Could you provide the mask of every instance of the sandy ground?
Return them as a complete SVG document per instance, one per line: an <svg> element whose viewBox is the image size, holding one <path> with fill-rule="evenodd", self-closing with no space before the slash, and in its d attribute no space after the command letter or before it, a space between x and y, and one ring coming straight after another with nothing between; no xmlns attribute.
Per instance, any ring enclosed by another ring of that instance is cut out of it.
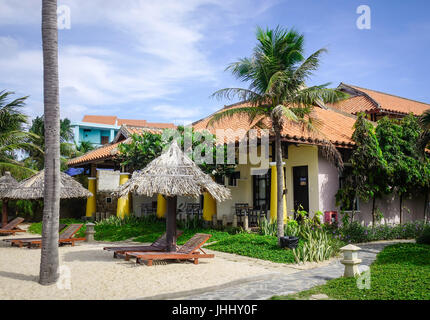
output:
<svg viewBox="0 0 430 320"><path fill-rule="evenodd" d="M34 234L23 233L15 236L0 237L0 296L5 299L135 299L220 285L233 281L277 273L293 273L305 269L323 265L329 263L300 265L290 265L274 263L262 260L208 250L204 250L215 255L215 259L200 259L198 266L188 261L178 263L170 262L154 262L154 266L138 265L131 261L127 262L121 259L113 259L112 252L101 250L104 246L126 244L117 242L112 244L99 242L91 243L80 242L75 247L63 246L59 248L61 272L60 282L50 286L42 286L37 283L38 279L40 263L40 249L32 249L12 247L2 239L15 238L35 237Z"/></svg>

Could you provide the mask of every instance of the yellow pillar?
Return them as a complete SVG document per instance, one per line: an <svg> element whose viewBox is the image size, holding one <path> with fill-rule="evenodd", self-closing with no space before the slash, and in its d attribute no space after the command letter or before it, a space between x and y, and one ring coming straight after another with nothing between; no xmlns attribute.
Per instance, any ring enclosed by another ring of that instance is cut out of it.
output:
<svg viewBox="0 0 430 320"><path fill-rule="evenodd" d="M86 217L91 217L95 214L96 210L96 178L94 177L89 177L88 180L88 190L93 194L91 197L87 198L86 211Z"/></svg>
<svg viewBox="0 0 430 320"><path fill-rule="evenodd" d="M217 214L217 209L216 200L207 192L204 193L203 212L203 219L206 221L212 221L212 216Z"/></svg>
<svg viewBox="0 0 430 320"><path fill-rule="evenodd" d="M130 213L130 194L127 195L119 198L118 197L117 206L117 217L120 217L122 220L127 214L127 217ZM124 184L129 178L129 173L120 173L120 185Z"/></svg>
<svg viewBox="0 0 430 320"><path fill-rule="evenodd" d="M276 162L272 162L270 163L271 171L271 189L270 210L270 221L272 222L277 219L277 177ZM286 222L287 218L287 216L286 195L284 193L283 199L283 203L284 223ZM285 182L283 170L282 171L282 178L283 182ZM285 186L284 184L284 188L285 190ZM285 165L285 163L282 164Z"/></svg>
<svg viewBox="0 0 430 320"><path fill-rule="evenodd" d="M157 204L157 212L156 214L158 218L162 218L166 216L165 215L167 208L167 202L163 195L159 194L158 193Z"/></svg>

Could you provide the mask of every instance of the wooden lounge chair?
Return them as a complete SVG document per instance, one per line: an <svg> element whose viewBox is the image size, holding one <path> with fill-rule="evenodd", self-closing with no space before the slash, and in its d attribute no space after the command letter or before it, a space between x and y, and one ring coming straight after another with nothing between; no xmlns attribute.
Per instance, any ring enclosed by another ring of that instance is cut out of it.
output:
<svg viewBox="0 0 430 320"><path fill-rule="evenodd" d="M74 246L76 241L83 241L86 239L84 238L73 238L73 237L79 230L83 225L81 224L70 224L59 236L59 245L70 244ZM28 241L15 239L17 240L13 242L13 245L18 245L16 246L23 247L25 244L28 248L35 247L41 247L42 242L41 238L36 239L38 240L30 240Z"/></svg>
<svg viewBox="0 0 430 320"><path fill-rule="evenodd" d="M20 243L25 242L41 240L43 238L39 237L36 237L32 238L28 238L10 239L5 239L2 241L9 242L10 242L12 246L19 246ZM61 233L67 226L67 224L59 224L59 233ZM22 248L22 245L21 246Z"/></svg>
<svg viewBox="0 0 430 320"><path fill-rule="evenodd" d="M135 246L126 246L120 247L122 246L110 247L105 247L102 249L109 251L114 251L114 253L113 257L116 258L120 258L124 256L125 252L153 252L166 251L167 247L166 237L166 233L165 233L154 242L148 246L137 245ZM177 233L176 238L177 238L182 235L183 231L177 229Z"/></svg>
<svg viewBox="0 0 430 320"><path fill-rule="evenodd" d="M212 235L208 234L203 234L200 233L196 234L175 252L126 252L125 255L126 255L125 260L127 261L132 258L136 258L136 263L140 263L142 261L147 261L147 265L151 267L153 260L167 260L171 259L176 260L193 260L194 264L198 264L198 259L203 258L214 258L214 254L206 254L201 248L204 243L209 240ZM199 250L202 252L200 254Z"/></svg>
<svg viewBox="0 0 430 320"><path fill-rule="evenodd" d="M17 226L24 221L24 218L18 217L17 217L4 226L5 227L0 228L0 235L8 235L13 234L14 236L16 232L24 232L26 231L21 229Z"/></svg>

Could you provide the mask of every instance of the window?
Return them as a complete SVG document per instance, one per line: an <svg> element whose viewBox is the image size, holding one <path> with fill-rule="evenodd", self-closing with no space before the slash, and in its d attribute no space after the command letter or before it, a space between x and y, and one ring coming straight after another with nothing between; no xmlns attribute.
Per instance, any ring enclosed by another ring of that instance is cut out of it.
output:
<svg viewBox="0 0 430 320"><path fill-rule="evenodd" d="M111 202L112 204L112 198L110 197L106 197L106 203L110 204Z"/></svg>
<svg viewBox="0 0 430 320"><path fill-rule="evenodd" d="M255 209L263 209L270 210L270 185L271 181L270 176L270 170L268 173L261 175L253 175L253 205Z"/></svg>
<svg viewBox="0 0 430 320"><path fill-rule="evenodd" d="M107 136L101 136L101 144L104 145L109 143L109 137Z"/></svg>
<svg viewBox="0 0 430 320"><path fill-rule="evenodd" d="M232 186L236 187L237 186L237 182L239 178L240 180L240 171L236 171L238 172L234 172L229 175L228 179L229 183L228 181L228 186Z"/></svg>

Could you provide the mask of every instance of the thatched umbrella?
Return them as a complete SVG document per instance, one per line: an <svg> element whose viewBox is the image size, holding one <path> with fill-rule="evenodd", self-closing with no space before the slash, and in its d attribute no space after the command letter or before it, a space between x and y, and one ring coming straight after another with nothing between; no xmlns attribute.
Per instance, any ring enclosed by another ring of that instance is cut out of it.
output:
<svg viewBox="0 0 430 320"><path fill-rule="evenodd" d="M8 204L8 200L4 195L7 191L16 186L18 183L11 175L11 173L7 171L4 176L3 175L0 179L0 199L2 199L2 226L5 226L8 222L8 214L7 210Z"/></svg>
<svg viewBox="0 0 430 320"><path fill-rule="evenodd" d="M119 190L119 195L124 196L130 193L152 197L155 194L161 194L167 198L167 211L166 220L167 232L166 237L169 251L175 250L176 246L175 240L176 228L176 208L177 196L189 196L197 198L205 192L209 192L216 201L223 201L230 198L230 190L214 182L210 176L206 174L186 155L181 150L175 140L166 151L160 156L148 164L143 170L133 173L131 179L121 186Z"/></svg>
<svg viewBox="0 0 430 320"><path fill-rule="evenodd" d="M42 199L44 196L44 170L41 170L36 174L22 181L3 195L9 199ZM60 176L60 199L81 198L86 198L92 196L92 193L85 189L81 184L71 177L61 171Z"/></svg>

